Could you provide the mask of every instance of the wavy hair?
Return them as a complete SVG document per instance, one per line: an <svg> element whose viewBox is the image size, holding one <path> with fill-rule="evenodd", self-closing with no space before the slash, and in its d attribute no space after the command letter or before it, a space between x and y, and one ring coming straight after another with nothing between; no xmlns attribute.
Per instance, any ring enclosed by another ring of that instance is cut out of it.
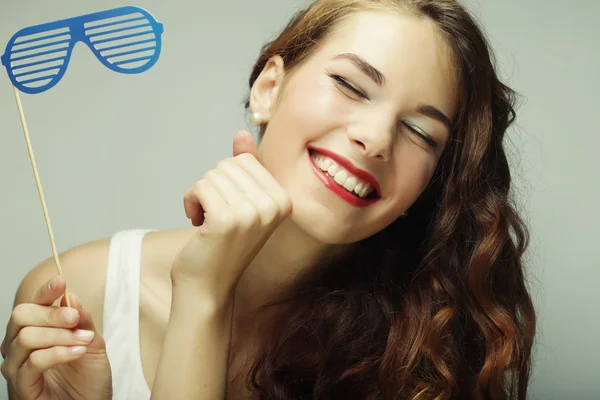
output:
<svg viewBox="0 0 600 400"><path fill-rule="evenodd" d="M287 311L280 315L251 370L247 385L260 399L513 399L526 400L536 325L536 315L527 287L522 258L529 241L528 231L510 196L511 174L503 144L505 134L515 118L515 92L500 81L495 71L493 55L481 29L468 12L455 0L318 0L295 15L279 36L263 46L249 81L251 88L270 57L280 54L288 71L296 69L335 28L344 17L363 10L394 10L433 20L452 51L460 91L458 111L448 144L428 187L412 206L408 217L399 219L380 232L355 244L349 251L334 260L327 260L300 279L291 297L286 299Z"/></svg>

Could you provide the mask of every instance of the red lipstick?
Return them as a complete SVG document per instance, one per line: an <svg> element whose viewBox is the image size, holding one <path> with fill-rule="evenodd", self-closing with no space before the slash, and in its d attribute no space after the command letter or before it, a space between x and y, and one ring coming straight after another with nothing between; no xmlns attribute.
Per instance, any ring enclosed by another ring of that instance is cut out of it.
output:
<svg viewBox="0 0 600 400"><path fill-rule="evenodd" d="M331 151L311 146L309 146L309 150L313 150L321 154L330 158L340 165L345 169L358 178L369 183L375 190L378 196L381 197L381 191L380 186L376 178L368 172L356 167L346 158Z"/></svg>
<svg viewBox="0 0 600 400"><path fill-rule="evenodd" d="M375 178L367 172L359 169L354 166L346 159L334 153L317 148L309 148L326 156L331 158L357 177L367 182L373 186L377 194L377 198L369 199L361 198L351 193L347 190L339 185L331 176L320 169L314 162L309 152L307 152L311 166L316 175L324 184L328 188L348 203L354 206L361 207L365 207L375 203L380 199L380 191L379 186Z"/></svg>

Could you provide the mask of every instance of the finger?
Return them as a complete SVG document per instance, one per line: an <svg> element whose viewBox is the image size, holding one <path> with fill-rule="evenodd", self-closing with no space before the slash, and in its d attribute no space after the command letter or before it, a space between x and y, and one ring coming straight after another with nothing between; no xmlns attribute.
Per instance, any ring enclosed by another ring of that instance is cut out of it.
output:
<svg viewBox="0 0 600 400"><path fill-rule="evenodd" d="M256 160L250 157L244 156L234 158L236 164L240 166L243 171L247 174L266 192L275 200L278 205L283 217L291 212L292 204L289 196L269 171L265 168Z"/></svg>
<svg viewBox="0 0 600 400"><path fill-rule="evenodd" d="M282 191L281 185L279 183L268 170L264 167L255 159L247 155L243 155L234 158L234 163L238 165L245 172L261 187L266 191L273 192Z"/></svg>
<svg viewBox="0 0 600 400"><path fill-rule="evenodd" d="M77 330L89 331L93 333L93 339L87 343L88 352L92 352L96 350L104 351L105 347L105 343L103 337L97 328L93 320L91 312L84 307L80 299L75 294L69 293L71 304L79 313L80 317L77 326Z"/></svg>
<svg viewBox="0 0 600 400"><path fill-rule="evenodd" d="M37 327L29 326L22 329L10 346L5 362L5 370L11 375L20 369L34 351L49 348L56 346L88 346L96 334L92 331L79 329L74 330L57 328Z"/></svg>
<svg viewBox="0 0 600 400"><path fill-rule="evenodd" d="M218 214L223 208L226 203L212 183L209 180L203 179L199 181L185 194L184 199L186 210L191 210L190 212L195 218L191 218L195 226L200 226L195 224L199 219L198 211L192 209L200 207L203 213L213 213Z"/></svg>
<svg viewBox="0 0 600 400"><path fill-rule="evenodd" d="M273 198L259 185L253 179L246 171L234 162L220 164L220 169L229 179L233 183L237 189L244 197L245 201L253 205L254 209L258 211L263 224L268 224L278 217L279 211Z"/></svg>
<svg viewBox="0 0 600 400"><path fill-rule="evenodd" d="M245 197L229 179L227 175L226 176L218 166L217 168L210 170L204 177L209 180L222 197L226 204L233 206L247 200ZM217 164L221 166L221 163Z"/></svg>
<svg viewBox="0 0 600 400"><path fill-rule="evenodd" d="M237 132L233 139L233 156L235 157L239 155L244 153L248 153L254 156L258 161L259 157L258 148L250 132L243 130Z"/></svg>
<svg viewBox="0 0 600 400"><path fill-rule="evenodd" d="M191 220L194 226L199 226L203 224L205 210L194 195L194 186L188 190L184 196L184 208L187 218ZM250 153L258 160L258 149L254 140L250 132L243 130L236 132L233 141L233 152L234 156L245 153ZM227 195L226 193L232 193L230 188L225 187L226 184L222 184L215 187L223 196L227 196L228 202L238 201L233 199L231 195Z"/></svg>
<svg viewBox="0 0 600 400"><path fill-rule="evenodd" d="M4 358L8 348L16 336L18 332L22 327L31 324L29 321L38 321L44 320L48 321L42 313L39 307L32 308L24 305L18 305L15 308L6 329L5 337L0 347L0 352ZM44 306L51 306L64 292L66 288L64 277L58 275L48 281L35 292L28 303ZM32 314L28 315L31 309ZM31 325L39 325L39 323Z"/></svg>
<svg viewBox="0 0 600 400"><path fill-rule="evenodd" d="M17 374L17 381L24 392L35 386L41 378L43 373L49 369L58 365L65 364L75 361L87 352L87 348L83 346L65 347L67 346L57 346L46 349L42 349L32 352Z"/></svg>
<svg viewBox="0 0 600 400"><path fill-rule="evenodd" d="M188 192L191 192L193 188L190 188L186 194L184 196L184 207L185 213L187 218L191 220L194 226L200 226L204 219L204 210L201 205L198 201L191 198L191 194L188 196Z"/></svg>
<svg viewBox="0 0 600 400"><path fill-rule="evenodd" d="M4 356L22 328L29 326L46 327L71 328L77 326L79 319L79 312L72 308L45 306L29 303L23 303L16 306L14 309L7 327L7 332L2 345L3 355Z"/></svg>
<svg viewBox="0 0 600 400"><path fill-rule="evenodd" d="M195 226L199 226L203 223L204 219L204 215L205 211L195 193L199 184L198 182L193 186L185 193L184 198L184 207L187 218L191 220L192 224Z"/></svg>
<svg viewBox="0 0 600 400"><path fill-rule="evenodd" d="M33 296L30 302L36 304L47 306L51 306L65 291L66 287L66 283L64 277L61 275L57 275L51 279L39 288Z"/></svg>

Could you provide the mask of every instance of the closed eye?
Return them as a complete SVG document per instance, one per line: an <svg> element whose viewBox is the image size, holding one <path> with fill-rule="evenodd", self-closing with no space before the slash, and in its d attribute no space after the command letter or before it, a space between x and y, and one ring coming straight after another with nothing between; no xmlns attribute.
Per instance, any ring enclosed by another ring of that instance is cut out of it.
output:
<svg viewBox="0 0 600 400"><path fill-rule="evenodd" d="M340 86L346 89L352 91L356 95L363 99L370 100L363 92L356 88L341 76L331 73L327 74ZM409 130L409 131L417 136L428 145L435 150L439 147L439 143L433 139L428 135L422 132L418 129L410 124L405 122L403 123Z"/></svg>
<svg viewBox="0 0 600 400"><path fill-rule="evenodd" d="M336 83L351 91L355 94L361 98L368 100L369 100L367 96L362 92L356 88L343 78L341 76L333 74L328 75L337 82Z"/></svg>
<svg viewBox="0 0 600 400"><path fill-rule="evenodd" d="M413 134L417 135L420 139L424 141L430 146L434 149L438 149L439 145L436 141L429 136L423 133L419 130L417 129L413 126L407 123L403 123Z"/></svg>

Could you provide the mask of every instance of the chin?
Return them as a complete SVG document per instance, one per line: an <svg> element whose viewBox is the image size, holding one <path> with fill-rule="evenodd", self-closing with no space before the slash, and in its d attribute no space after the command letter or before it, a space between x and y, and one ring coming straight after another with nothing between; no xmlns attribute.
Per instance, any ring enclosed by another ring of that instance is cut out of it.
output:
<svg viewBox="0 0 600 400"><path fill-rule="evenodd" d="M377 232L373 227L369 228L363 225L360 227L350 224L344 224L339 217L326 208L324 212L315 212L315 210L304 209L300 206L294 206L292 213L289 217L296 226L311 238L323 244L330 245L342 245L354 243L362 240L372 235Z"/></svg>

